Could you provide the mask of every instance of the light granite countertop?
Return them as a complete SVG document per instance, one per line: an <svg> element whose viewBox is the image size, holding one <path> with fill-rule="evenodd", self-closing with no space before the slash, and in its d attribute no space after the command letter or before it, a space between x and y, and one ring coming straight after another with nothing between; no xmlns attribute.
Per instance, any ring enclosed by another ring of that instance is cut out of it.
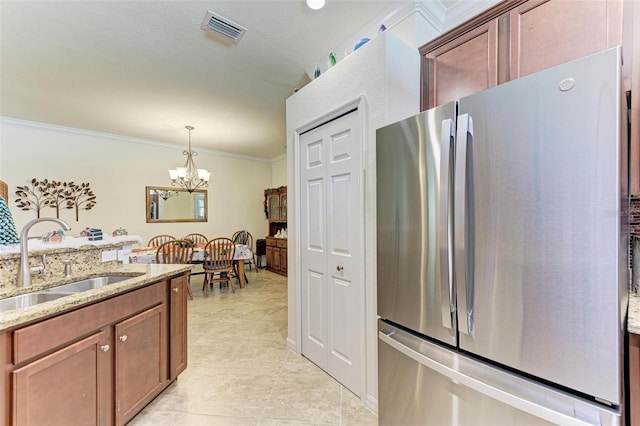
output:
<svg viewBox="0 0 640 426"><path fill-rule="evenodd" d="M94 269L90 275L76 276L63 280L42 284L25 289L12 287L0 290L0 299L54 287L63 284L97 276L110 275L131 276L131 278L102 287L73 294L51 301L38 304L25 308L20 308L12 311L0 312L0 331L68 310L111 296L121 293L192 270L192 265L164 264L116 264Z"/></svg>
<svg viewBox="0 0 640 426"><path fill-rule="evenodd" d="M631 293L629 297L629 306L628 315L627 328L630 333L639 334L640 336L640 295L635 294Z"/></svg>

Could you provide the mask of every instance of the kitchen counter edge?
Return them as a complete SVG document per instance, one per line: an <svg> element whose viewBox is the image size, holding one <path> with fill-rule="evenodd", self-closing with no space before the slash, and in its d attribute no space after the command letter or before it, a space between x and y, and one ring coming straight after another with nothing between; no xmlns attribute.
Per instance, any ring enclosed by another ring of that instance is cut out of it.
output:
<svg viewBox="0 0 640 426"><path fill-rule="evenodd" d="M64 281L57 282L53 284L34 286L29 289L17 289L14 295L3 291L0 298L4 298L27 292L35 292L67 283L93 277L107 275L135 275L128 279L99 288L80 292L47 302L20 309L0 313L0 331L53 315L116 295L168 278L182 274L191 270L193 265L167 264L116 264L97 269L90 275L72 277Z"/></svg>

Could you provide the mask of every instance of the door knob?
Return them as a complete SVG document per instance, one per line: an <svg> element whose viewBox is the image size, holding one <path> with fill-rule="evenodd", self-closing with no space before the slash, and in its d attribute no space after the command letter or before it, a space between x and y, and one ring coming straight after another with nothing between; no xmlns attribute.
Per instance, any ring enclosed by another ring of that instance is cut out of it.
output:
<svg viewBox="0 0 640 426"><path fill-rule="evenodd" d="M177 287L176 288L172 288L172 291L176 293L178 293L178 291L179 291Z"/></svg>
<svg viewBox="0 0 640 426"><path fill-rule="evenodd" d="M100 350L103 352L107 352L109 350L110 346L107 344L105 345L100 346Z"/></svg>
<svg viewBox="0 0 640 426"><path fill-rule="evenodd" d="M120 341L125 342L126 342L127 338L128 338L127 335L121 335L119 338Z"/></svg>
<svg viewBox="0 0 640 426"><path fill-rule="evenodd" d="M343 271L344 267L342 265L338 265L336 268L338 272L339 272Z"/></svg>

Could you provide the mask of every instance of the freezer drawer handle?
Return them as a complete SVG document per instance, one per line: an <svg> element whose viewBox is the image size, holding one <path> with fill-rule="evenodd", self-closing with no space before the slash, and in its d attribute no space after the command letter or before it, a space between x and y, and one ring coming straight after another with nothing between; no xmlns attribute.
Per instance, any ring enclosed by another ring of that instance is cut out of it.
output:
<svg viewBox="0 0 640 426"><path fill-rule="evenodd" d="M438 221L438 245L440 264L441 306L442 314L442 323L444 327L451 329L454 323L452 317L455 311L455 303L452 285L451 269L451 212L450 183L452 179L451 174L451 148L453 144L455 133L453 119L446 119L441 122L440 159L440 186L439 203L440 209Z"/></svg>
<svg viewBox="0 0 640 426"><path fill-rule="evenodd" d="M473 158L467 154L473 151L473 118L467 114L457 116L456 158L455 171L454 237L455 241L454 257L458 312L465 318L459 318L459 331L465 334L473 334L473 255L472 238L467 236L474 233L472 217L472 206L470 202L472 187L467 185L472 176L468 173L472 165L467 163Z"/></svg>
<svg viewBox="0 0 640 426"><path fill-rule="evenodd" d="M456 384L467 387L501 402L556 424L582 426L608 424L613 424L618 415L615 410L604 408L597 408L595 404L571 399L571 405L567 406L568 396L561 396L556 392L538 384L534 384L510 374L480 366L477 361L469 361L445 348L434 348L433 344L423 341L416 337L407 335L401 331L395 332L387 328L379 333L379 340L393 348L421 365L446 377Z"/></svg>

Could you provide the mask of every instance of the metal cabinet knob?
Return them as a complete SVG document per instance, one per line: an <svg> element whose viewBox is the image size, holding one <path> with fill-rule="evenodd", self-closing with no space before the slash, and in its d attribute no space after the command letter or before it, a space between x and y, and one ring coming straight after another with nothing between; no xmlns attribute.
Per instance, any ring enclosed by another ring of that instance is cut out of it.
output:
<svg viewBox="0 0 640 426"><path fill-rule="evenodd" d="M336 268L338 272L340 272L345 268L341 265L338 265Z"/></svg>
<svg viewBox="0 0 640 426"><path fill-rule="evenodd" d="M127 339L128 338L127 335L121 335L119 338L120 341L125 342Z"/></svg>
<svg viewBox="0 0 640 426"><path fill-rule="evenodd" d="M107 344L105 345L100 346L100 350L103 352L107 352L109 350L110 346Z"/></svg>
<svg viewBox="0 0 640 426"><path fill-rule="evenodd" d="M178 291L180 290L176 287L177 288L172 288L172 291L176 293L180 292Z"/></svg>

